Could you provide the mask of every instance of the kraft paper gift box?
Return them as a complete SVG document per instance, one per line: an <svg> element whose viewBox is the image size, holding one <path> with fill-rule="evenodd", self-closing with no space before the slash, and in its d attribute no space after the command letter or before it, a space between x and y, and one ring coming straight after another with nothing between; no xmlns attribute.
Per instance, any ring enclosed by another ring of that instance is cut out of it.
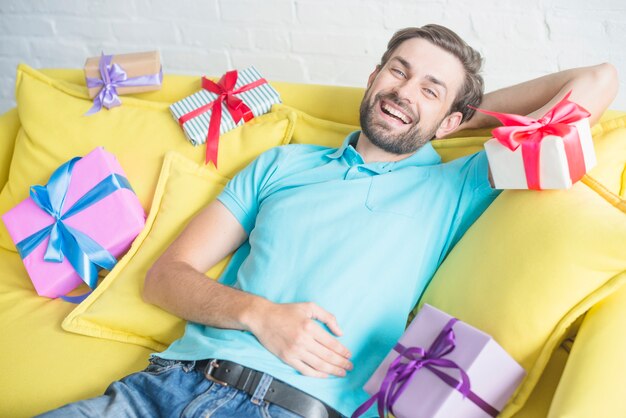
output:
<svg viewBox="0 0 626 418"><path fill-rule="evenodd" d="M391 412L398 418L455 418L479 418L496 416L509 400L525 375L524 369L518 364L487 334L470 326L431 306L426 304L421 309L398 342L365 385L364 389L371 395L370 404L377 399L380 407L381 388L395 380L396 387L387 392L387 399L396 397L394 405L386 404L380 408L386 409L391 406ZM460 369L466 373L469 390L466 397L454 386L462 381Z"/></svg>
<svg viewBox="0 0 626 418"><path fill-rule="evenodd" d="M207 155L206 162L212 161L217 166L217 154L219 135L231 130L255 117L269 112L273 104L281 102L279 94L261 75L253 66L240 71L235 70L227 72L218 82L214 82L203 76L201 82L201 90L171 105L170 110L173 117L181 126L188 140L195 146L207 143Z"/></svg>
<svg viewBox="0 0 626 418"><path fill-rule="evenodd" d="M492 130L494 137L484 144L495 188L500 189L530 189L537 190L569 188L596 165L596 160L587 111L568 100L569 94L541 119L535 120L524 116L503 114L476 109L497 118L506 125Z"/></svg>
<svg viewBox="0 0 626 418"><path fill-rule="evenodd" d="M102 81L103 77L100 64L105 63L109 66L117 65L126 75L126 82L119 80L116 88L119 95L138 93L160 89L162 82L162 76L160 55L158 51L149 51L144 52L110 55L104 55L87 58L84 67L84 71L88 86L89 97L93 99L102 89L102 83L89 88L89 79ZM140 80L133 83L133 79Z"/></svg>
<svg viewBox="0 0 626 418"><path fill-rule="evenodd" d="M53 178L74 162L71 172L63 178L69 179L69 183L59 182L56 192L52 191L49 197L37 198L41 202L51 202L51 206L59 208L58 212L63 226L57 225L57 231L62 237L65 232L59 229L73 231L70 239L83 234L109 252L112 257L118 257L126 252L145 224L145 214L139 200L130 187L122 169L115 157L99 146L83 158L74 159L56 170L45 189L50 191ZM34 201L31 187L31 196L1 216L22 257L25 266L37 293L42 296L54 298L63 296L77 287L84 281L70 261L74 247L68 248L63 240L62 248L63 256L61 262L45 261L50 237L55 234L48 229L55 224L55 218ZM99 268L94 265L86 268L92 268L89 278L91 288L95 287ZM113 258L108 269L116 262Z"/></svg>

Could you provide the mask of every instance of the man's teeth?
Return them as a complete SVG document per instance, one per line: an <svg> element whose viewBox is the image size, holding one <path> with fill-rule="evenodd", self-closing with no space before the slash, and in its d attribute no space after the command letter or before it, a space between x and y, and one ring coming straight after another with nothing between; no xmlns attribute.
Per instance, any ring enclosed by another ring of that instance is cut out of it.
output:
<svg viewBox="0 0 626 418"><path fill-rule="evenodd" d="M397 110L384 104L383 103L382 108L386 113L387 113L399 119L404 123L406 124L410 123L410 122L406 116Z"/></svg>

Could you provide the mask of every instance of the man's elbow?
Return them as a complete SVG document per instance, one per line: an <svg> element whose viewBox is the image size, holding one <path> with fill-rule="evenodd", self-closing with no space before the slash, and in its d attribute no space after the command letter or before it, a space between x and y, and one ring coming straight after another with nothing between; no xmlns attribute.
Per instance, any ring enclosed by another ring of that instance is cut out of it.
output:
<svg viewBox="0 0 626 418"><path fill-rule="evenodd" d="M142 297L145 302L153 304L157 304L159 292L159 278L161 273L162 267L157 260L150 268L147 272L145 277L144 284L142 292Z"/></svg>
<svg viewBox="0 0 626 418"><path fill-rule="evenodd" d="M599 92L603 92L606 98L607 106L615 99L619 88L619 77L617 69L613 64L606 62L596 66L594 76L599 87Z"/></svg>

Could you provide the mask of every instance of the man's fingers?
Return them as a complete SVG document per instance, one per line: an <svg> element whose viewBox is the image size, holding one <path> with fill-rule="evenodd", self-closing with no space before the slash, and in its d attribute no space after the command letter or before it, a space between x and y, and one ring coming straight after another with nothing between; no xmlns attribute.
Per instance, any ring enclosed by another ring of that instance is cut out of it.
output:
<svg viewBox="0 0 626 418"><path fill-rule="evenodd" d="M326 333L326 337L324 343L317 339L316 338L315 343L308 351L314 355L322 361L334 368L337 368L343 370L352 370L353 366L349 359L349 351ZM328 345L333 345L334 349L329 348ZM335 371L331 374L339 375ZM331 372L325 369L323 369L326 371ZM346 352L348 355L344 355ZM325 333L323 330L321 332Z"/></svg>
<svg viewBox="0 0 626 418"><path fill-rule="evenodd" d="M302 374L306 376L321 378L327 378L329 374L317 370L312 367L301 360L295 360L289 364Z"/></svg>
<svg viewBox="0 0 626 418"><path fill-rule="evenodd" d="M336 320L335 316L325 310L317 305L312 303L311 305L312 309L312 319L316 319L326 324L332 333L338 336L344 335L340 328Z"/></svg>
<svg viewBox="0 0 626 418"><path fill-rule="evenodd" d="M312 352L305 352L302 357L302 361L313 369L324 374L328 375L332 375L340 377L344 377L346 374L346 370L331 363L321 358Z"/></svg>
<svg viewBox="0 0 626 418"><path fill-rule="evenodd" d="M321 327L317 323L310 331L314 339L330 351L327 353L318 351L317 354L339 366L350 370L352 366L348 360L351 356L350 351L335 338L329 334ZM315 304L311 302L312 319L316 319L327 325L331 332L338 336L343 335L341 331L334 315ZM341 357L332 356L333 352Z"/></svg>
<svg viewBox="0 0 626 418"><path fill-rule="evenodd" d="M318 325L320 324L313 323L314 327L311 327L311 334L315 341L322 347L328 350L328 352L333 354L343 361L347 361L351 356L351 354L349 350L335 338Z"/></svg>

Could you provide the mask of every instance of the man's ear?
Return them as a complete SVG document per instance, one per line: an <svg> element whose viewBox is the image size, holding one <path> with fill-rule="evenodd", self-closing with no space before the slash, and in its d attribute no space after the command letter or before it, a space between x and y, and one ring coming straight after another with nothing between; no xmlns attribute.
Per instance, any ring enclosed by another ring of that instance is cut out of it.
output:
<svg viewBox="0 0 626 418"><path fill-rule="evenodd" d="M435 134L435 138L442 138L450 134L456 130L461 123L462 119L462 114L459 112L453 112L448 115L443 119L438 128Z"/></svg>
<svg viewBox="0 0 626 418"><path fill-rule="evenodd" d="M367 88L369 88L372 84L379 72L381 68L381 66L379 65L377 65L373 72L372 72L368 78Z"/></svg>

